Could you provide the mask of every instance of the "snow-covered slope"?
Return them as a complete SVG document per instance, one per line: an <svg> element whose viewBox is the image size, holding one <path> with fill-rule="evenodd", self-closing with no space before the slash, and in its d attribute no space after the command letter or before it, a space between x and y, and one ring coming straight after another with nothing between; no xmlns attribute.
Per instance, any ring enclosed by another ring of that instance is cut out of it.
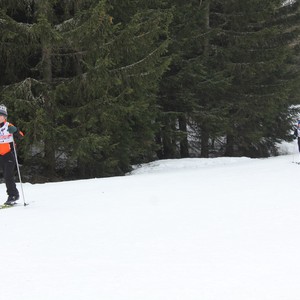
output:
<svg viewBox="0 0 300 300"><path fill-rule="evenodd" d="M129 176L46 184L24 184L25 198L31 204L26 207L20 206L0 211L0 276L1 280L0 299L13 300L193 300L300 300L299 280L300 276L300 204L298 179L300 175L300 166L291 162L299 159L298 154L266 159L232 158L206 159L183 159L157 162L142 166ZM5 187L2 183L0 190L5 201Z"/></svg>

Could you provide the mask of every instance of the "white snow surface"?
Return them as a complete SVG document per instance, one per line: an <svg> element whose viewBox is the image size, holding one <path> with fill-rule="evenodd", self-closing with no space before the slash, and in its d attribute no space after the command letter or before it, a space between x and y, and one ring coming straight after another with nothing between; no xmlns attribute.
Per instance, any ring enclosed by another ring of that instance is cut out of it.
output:
<svg viewBox="0 0 300 300"><path fill-rule="evenodd" d="M190 159L166 160L143 165L127 176L119 177L41 184L23 184L26 201L31 205L0 210L0 280L0 299L7 300L226 300L300 300L299 280L300 276L300 204L298 180L300 173L300 165L291 162L300 159L297 153L265 159L236 158ZM5 186L1 183L0 192L5 201Z"/></svg>

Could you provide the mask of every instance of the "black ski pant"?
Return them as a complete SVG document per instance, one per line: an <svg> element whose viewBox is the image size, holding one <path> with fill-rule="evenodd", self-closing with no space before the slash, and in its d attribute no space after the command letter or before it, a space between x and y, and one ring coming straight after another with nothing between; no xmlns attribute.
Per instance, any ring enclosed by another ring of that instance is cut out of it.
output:
<svg viewBox="0 0 300 300"><path fill-rule="evenodd" d="M300 137L298 137L298 147L300 153Z"/></svg>
<svg viewBox="0 0 300 300"><path fill-rule="evenodd" d="M3 171L3 174L7 190L7 194L10 196L18 196L19 194L18 189L17 191L16 184L14 178L15 169L16 163L15 154L11 151L4 155L0 155L0 167Z"/></svg>

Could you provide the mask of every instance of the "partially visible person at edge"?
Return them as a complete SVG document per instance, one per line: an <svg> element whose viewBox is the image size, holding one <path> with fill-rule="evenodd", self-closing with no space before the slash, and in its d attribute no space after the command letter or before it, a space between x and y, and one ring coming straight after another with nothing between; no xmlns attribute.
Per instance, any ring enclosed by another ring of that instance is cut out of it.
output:
<svg viewBox="0 0 300 300"><path fill-rule="evenodd" d="M16 160L14 148L14 137L23 137L24 135L17 127L7 121L7 117L8 115L6 106L0 103L0 167L3 171L3 176L5 181L8 197L8 198L5 204L10 205L15 204L13 203L19 199L19 192L17 188L16 189L16 184L14 178L15 169L16 165Z"/></svg>
<svg viewBox="0 0 300 300"><path fill-rule="evenodd" d="M297 128L295 129L294 133L294 137L298 139L298 149L300 153L300 120L298 120Z"/></svg>

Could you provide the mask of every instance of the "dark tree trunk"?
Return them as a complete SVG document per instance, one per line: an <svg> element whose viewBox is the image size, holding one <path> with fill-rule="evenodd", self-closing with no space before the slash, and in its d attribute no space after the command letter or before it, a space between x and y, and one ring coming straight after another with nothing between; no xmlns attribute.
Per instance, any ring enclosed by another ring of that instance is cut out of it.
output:
<svg viewBox="0 0 300 300"><path fill-rule="evenodd" d="M181 139L180 144L180 152L181 158L184 158L189 157L189 145L187 135L187 123L186 118L183 114L181 117L180 115L178 119L179 123L179 127L180 131L185 133L185 136Z"/></svg>
<svg viewBox="0 0 300 300"><path fill-rule="evenodd" d="M226 147L224 155L227 156L234 156L234 136L229 134L227 136L226 143Z"/></svg>
<svg viewBox="0 0 300 300"><path fill-rule="evenodd" d="M204 127L202 127L201 132L201 152L200 156L204 158L208 158L209 156L209 135L208 130Z"/></svg>

